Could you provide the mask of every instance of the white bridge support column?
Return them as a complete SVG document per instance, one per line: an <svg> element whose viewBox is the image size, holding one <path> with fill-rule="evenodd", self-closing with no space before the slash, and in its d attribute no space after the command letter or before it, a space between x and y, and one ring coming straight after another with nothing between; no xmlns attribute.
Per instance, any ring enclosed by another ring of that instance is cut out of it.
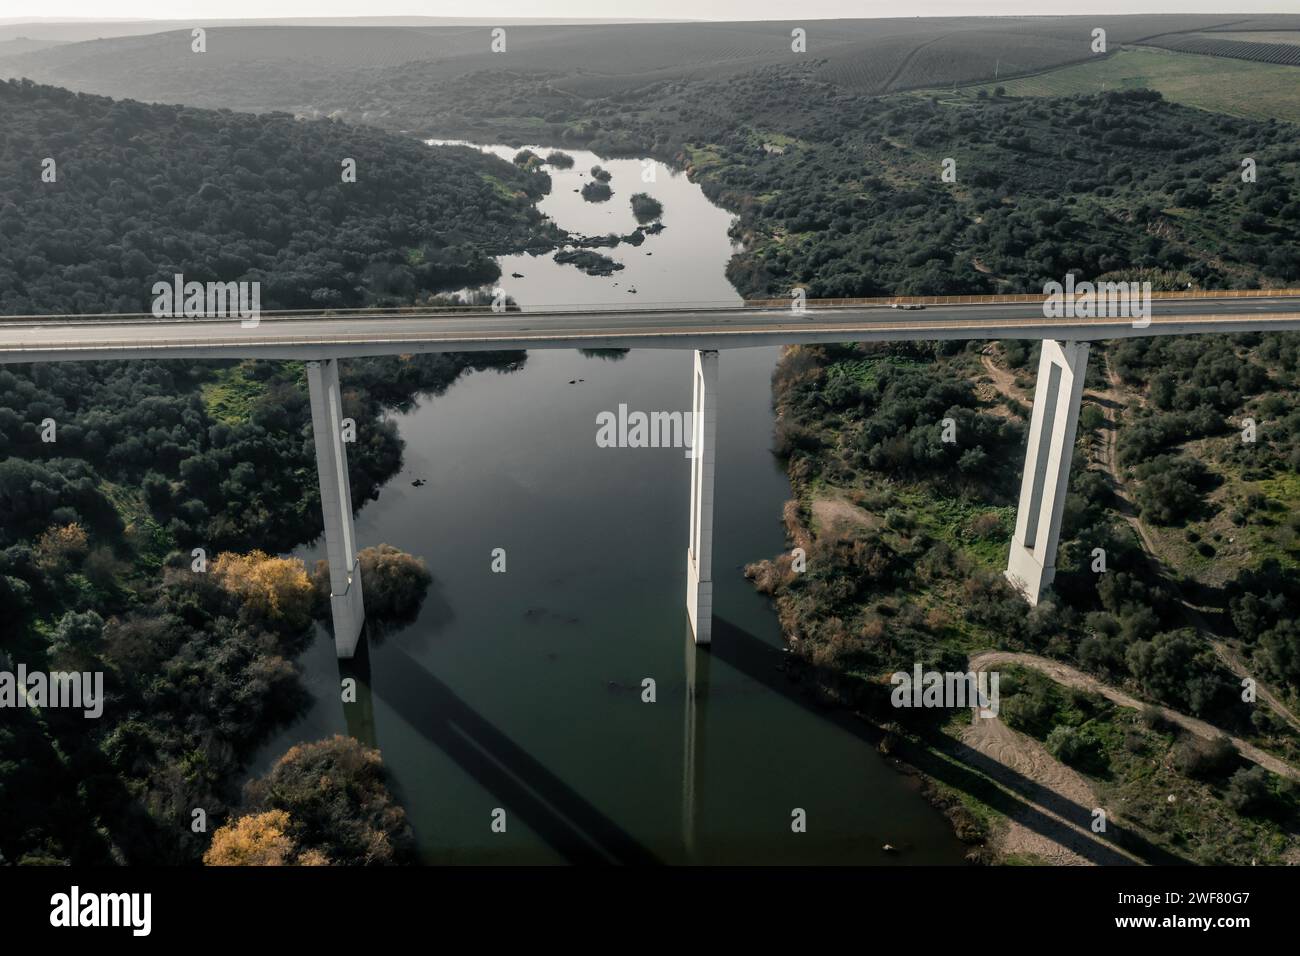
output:
<svg viewBox="0 0 1300 956"><path fill-rule="evenodd" d="M692 429L690 532L688 555L687 611L695 643L701 645L710 644L713 606L712 548L717 410L718 352L696 350L694 361L694 375Z"/></svg>
<svg viewBox="0 0 1300 956"><path fill-rule="evenodd" d="M1033 606L1053 580L1063 512L1077 428L1089 348L1089 342L1060 342L1048 339L1042 343L1016 526L1005 575Z"/></svg>
<svg viewBox="0 0 1300 956"><path fill-rule="evenodd" d="M337 360L329 360L307 362L307 374L331 588L331 608L336 650L339 658L352 658L357 648L365 617L361 577L358 562L345 446L343 441L341 399Z"/></svg>

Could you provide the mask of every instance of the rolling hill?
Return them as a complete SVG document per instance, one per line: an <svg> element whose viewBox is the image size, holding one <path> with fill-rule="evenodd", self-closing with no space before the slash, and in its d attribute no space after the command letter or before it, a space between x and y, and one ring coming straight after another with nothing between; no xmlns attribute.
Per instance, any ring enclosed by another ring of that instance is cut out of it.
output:
<svg viewBox="0 0 1300 956"><path fill-rule="evenodd" d="M507 27L507 51L492 53L488 26L226 26L209 28L206 54L191 53L189 29L92 40L0 58L0 77L24 77L81 91L151 101L243 109L389 114L392 123L411 122L384 99L384 91L412 72L430 87L489 70L544 78L558 91L584 96L611 96L667 81L723 77L770 67L811 66L816 78L859 93L874 94L919 87L956 84L1034 73L1096 57L1091 48L1093 28L1105 28L1109 46L1225 29L1257 32L1300 28L1300 17L1140 15L1071 17L988 17L714 23L607 23L572 26L526 24ZM807 54L791 53L791 31L799 26L807 30Z"/></svg>
<svg viewBox="0 0 1300 956"><path fill-rule="evenodd" d="M35 39L24 36L19 36L9 39L0 39L0 59L7 57L36 52L45 50L62 45L62 41Z"/></svg>

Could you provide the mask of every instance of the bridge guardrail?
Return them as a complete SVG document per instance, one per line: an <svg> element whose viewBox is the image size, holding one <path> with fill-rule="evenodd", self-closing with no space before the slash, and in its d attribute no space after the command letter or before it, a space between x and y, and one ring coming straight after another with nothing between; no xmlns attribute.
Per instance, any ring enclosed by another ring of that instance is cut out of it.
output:
<svg viewBox="0 0 1300 956"><path fill-rule="evenodd" d="M901 304L940 305L1023 304L1046 301L1047 296L1037 293L1024 294L866 297L862 298L806 299L807 307L827 308ZM1300 297L1300 288L1283 289L1154 291L1151 298L1162 300L1197 299ZM766 308L788 308L791 302L789 298L747 299L746 306Z"/></svg>
<svg viewBox="0 0 1300 956"><path fill-rule="evenodd" d="M386 318L437 315L498 315L488 305L471 306L404 305L391 307L364 307L352 309L298 310L268 310L258 315L259 322L307 319L362 318ZM925 306L1024 304L1046 301L1044 294L1024 294L866 297L805 300L807 308L826 309L912 304ZM676 312L723 313L757 309L789 309L793 301L789 298L744 299L741 304L664 303L641 308L606 306L562 307L524 313L518 309L507 310L508 314L561 315ZM238 316L200 316L158 317L148 313L88 313L80 314L0 316L0 325L75 324L226 323L239 320ZM1178 300L1300 297L1300 288L1281 289L1157 291L1152 293L1153 300Z"/></svg>
<svg viewBox="0 0 1300 956"><path fill-rule="evenodd" d="M829 326L822 328L802 322L753 328L701 329L697 328L655 329L570 329L554 332L506 330L459 334L446 338L450 349L473 342L524 342L528 340L590 342L593 336L608 338L648 338L705 337L721 339L767 334L775 336L788 332L842 334L858 332L957 331L977 333L977 337L989 337L988 323L959 319L928 320L894 318L886 323L861 327ZM33 343L23 346L35 355L44 352L186 351L208 349L298 346L322 348L360 344L373 345L401 345L438 342L424 333L388 331L377 337L366 337L362 330L326 338L315 335L283 335L253 341L247 338L161 339L84 344L72 343ZM1154 320L1152 325L1196 326L1223 322L1252 323L1275 320L1300 322L1296 314L1286 313L1240 314L1228 313ZM1089 327L1129 327L1130 320L1111 317L1079 317L1060 322L1062 332ZM1039 326L1042 320L1034 317L1006 320L1003 330Z"/></svg>

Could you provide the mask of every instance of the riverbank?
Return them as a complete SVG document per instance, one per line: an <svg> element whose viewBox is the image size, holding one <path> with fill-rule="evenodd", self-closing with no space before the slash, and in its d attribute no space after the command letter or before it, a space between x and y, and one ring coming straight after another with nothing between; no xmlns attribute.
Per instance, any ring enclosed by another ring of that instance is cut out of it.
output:
<svg viewBox="0 0 1300 956"><path fill-rule="evenodd" d="M1135 711L1133 701L1156 696L1140 677L1105 674L1059 685L1018 665L1021 659L980 657L990 650L1034 655L1030 660L1088 661L1089 642L1106 616L1072 604L1075 542L1063 541L1061 594L1031 610L1005 585L1000 573L1013 524L1022 417L983 382L986 359L977 346L910 345L789 348L774 375L778 449L793 491L783 510L789 545L803 552L801 571L791 552L746 568L759 591L772 597L792 656L818 696L851 711L904 744L896 753L926 780L926 792L949 816L957 833L985 844L976 857L998 863L1285 862L1297 818L1293 792L1275 754L1288 752L1285 732L1266 720L1267 733L1205 700L1199 721L1184 716L1185 703ZM889 705L889 675L896 670L968 671L992 659L1004 665L1000 719L975 721L963 710L904 711ZM1177 633L1155 637L1152 646L1180 647L1192 638ZM952 423L957 441L944 442L942 419ZM1123 578L1101 580L1105 600ZM1215 663L1198 657L1196 666L1213 676ZM1236 735L1225 746L1211 735ZM1092 828L1103 813L1109 829Z"/></svg>

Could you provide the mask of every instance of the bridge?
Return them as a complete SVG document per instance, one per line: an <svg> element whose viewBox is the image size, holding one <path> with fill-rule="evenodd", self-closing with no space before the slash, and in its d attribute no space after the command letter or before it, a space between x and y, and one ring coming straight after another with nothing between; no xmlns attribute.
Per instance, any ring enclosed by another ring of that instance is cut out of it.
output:
<svg viewBox="0 0 1300 956"><path fill-rule="evenodd" d="M1149 313L1141 319L1101 316L1045 318L1044 296L1024 295L811 300L797 308L788 300L751 301L738 308L701 306L496 312L488 308L405 308L263 313L255 322L229 318L156 318L145 315L0 316L0 364L153 358L228 359L252 358L306 361L330 577L333 629L338 657L352 658L363 630L365 615L343 435L338 359L357 356L550 348L668 348L694 351L693 423L686 607L695 642L709 644L712 630L712 540L719 353L727 349L778 345L942 339L1036 339L1042 342L1019 505L1005 576L1034 605L1052 582L1090 341L1136 336L1300 330L1300 290L1153 292Z"/></svg>

